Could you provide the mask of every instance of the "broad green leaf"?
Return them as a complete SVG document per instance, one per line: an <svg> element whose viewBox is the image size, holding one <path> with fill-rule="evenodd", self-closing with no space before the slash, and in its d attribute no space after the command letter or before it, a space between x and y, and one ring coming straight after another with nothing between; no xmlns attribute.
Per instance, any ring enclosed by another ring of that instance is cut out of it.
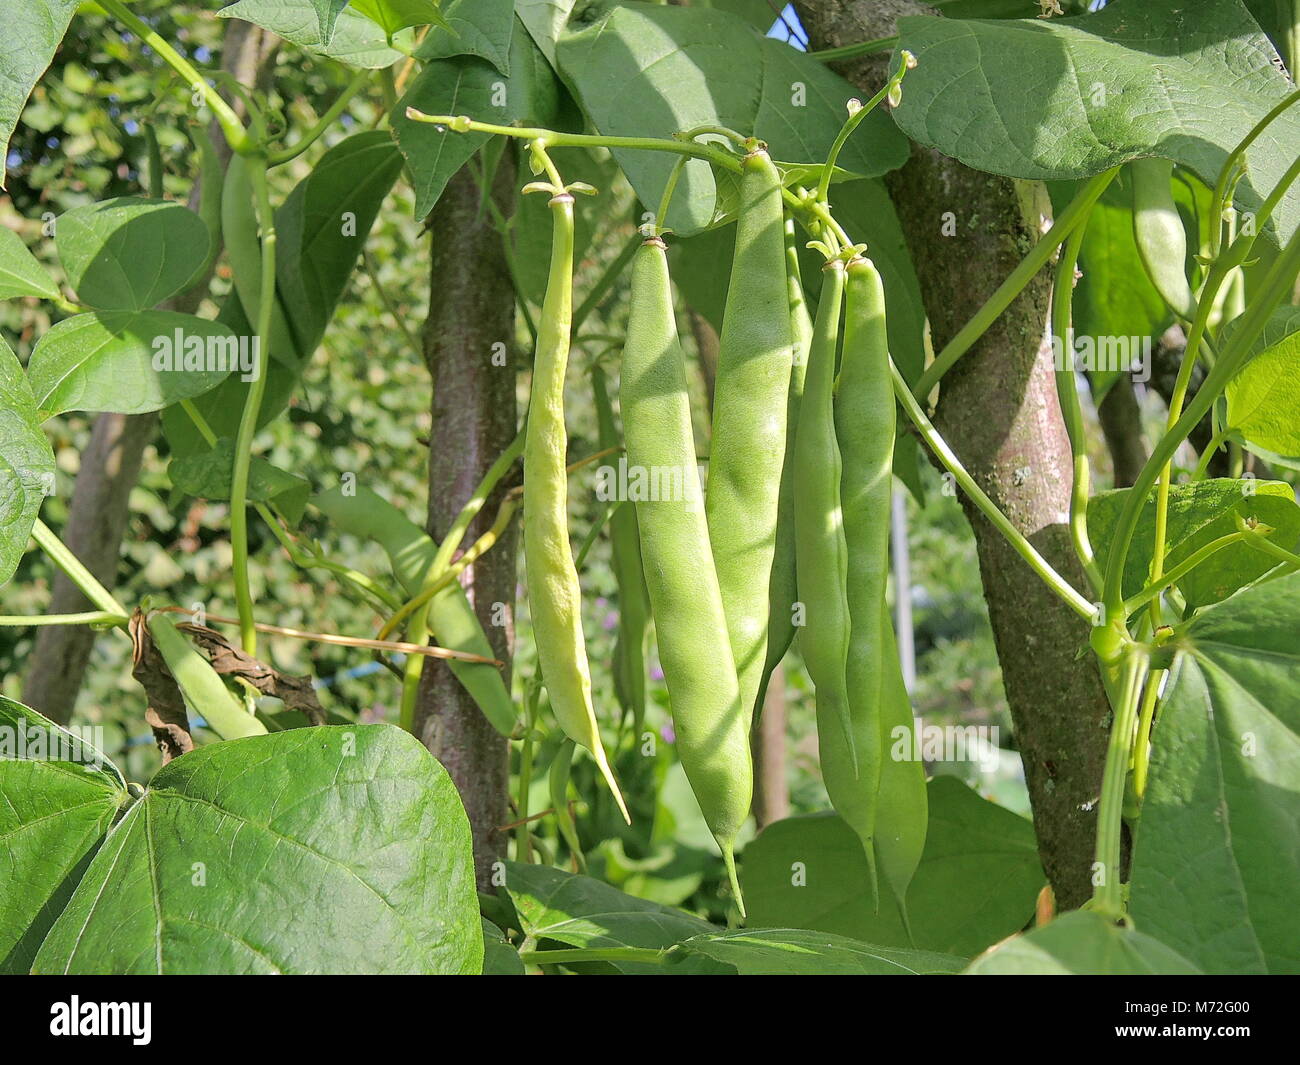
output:
<svg viewBox="0 0 1300 1065"><path fill-rule="evenodd" d="M56 466L52 449L40 426L41 420L30 385L17 358L0 336L0 585L8 581L16 570L45 496L53 492Z"/></svg>
<svg viewBox="0 0 1300 1065"><path fill-rule="evenodd" d="M942 954L874 945L828 933L796 929L771 929L761 928L712 933L691 938L682 944L682 949L693 954L702 954L718 962L734 966L741 975L916 975L960 972L966 963L965 959Z"/></svg>
<svg viewBox="0 0 1300 1065"><path fill-rule="evenodd" d="M1199 972L1190 961L1157 939L1142 932L1121 928L1098 914L1081 910L1068 913L1026 934L1016 936L983 955L966 971L972 975L1195 975Z"/></svg>
<svg viewBox="0 0 1300 1065"><path fill-rule="evenodd" d="M0 0L0 20L5 28L0 40L0 69L5 75L0 81L0 162L8 158L10 140L30 93L50 63L78 6L78 0ZM4 184L0 174L0 188Z"/></svg>
<svg viewBox="0 0 1300 1065"><path fill-rule="evenodd" d="M374 221L402 167L402 159L387 131L358 132L330 148L321 158L309 176L297 185L277 214L277 290L302 358L310 358L323 338Z"/></svg>
<svg viewBox="0 0 1300 1065"><path fill-rule="evenodd" d="M1131 906L1139 927L1179 950L1208 973L1300 973L1300 927L1295 920L1295 885L1300 882L1300 683L1300 574L1292 574L1251 587L1200 613L1177 637L1178 654L1160 705L1152 741L1151 767L1133 852Z"/></svg>
<svg viewBox="0 0 1300 1065"><path fill-rule="evenodd" d="M390 40L399 31L407 28L432 25L436 28L447 23L434 0L351 0L351 8L361 14L380 27Z"/></svg>
<svg viewBox="0 0 1300 1065"><path fill-rule="evenodd" d="M484 918L481 922L484 942L483 975L525 975L525 969L517 951L496 925Z"/></svg>
<svg viewBox="0 0 1300 1065"><path fill-rule="evenodd" d="M151 310L138 312L100 311L80 314L61 321L41 337L33 351L28 368L28 376L42 419L73 410L134 414L157 410L187 398L198 396L216 387L246 354L249 373L256 372L251 351L222 323L176 312Z"/></svg>
<svg viewBox="0 0 1300 1065"><path fill-rule="evenodd" d="M432 539L399 509L369 489L355 485L350 494L336 488L316 496L312 502L344 532L362 539L377 542L388 556L392 570L408 596L418 594L437 549ZM428 620L434 641L441 646L490 658L495 654L462 585L455 580L429 602ZM499 670L493 665L449 659L445 662L495 728L504 735L511 736L518 722L517 711Z"/></svg>
<svg viewBox="0 0 1300 1065"><path fill-rule="evenodd" d="M980 170L1021 178L1064 179L1086 177L1136 157L1160 156L1186 165L1212 186L1229 152L1293 87L1277 65L1272 46L1238 0L1203 0L1192 7L1181 0L1118 0L1097 13L1071 18L971 21L952 18L910 17L899 19L900 45L915 54L919 66L908 74L894 119L908 136ZM1294 146L1300 139L1300 113L1292 107L1252 144L1238 196L1247 209L1256 210L1296 157ZM1300 194L1293 188L1273 216L1278 236L1285 242L1300 219Z"/></svg>
<svg viewBox="0 0 1300 1065"><path fill-rule="evenodd" d="M60 295L59 288L15 232L0 224L0 301L18 297L35 296L47 299L59 299Z"/></svg>
<svg viewBox="0 0 1300 1065"><path fill-rule="evenodd" d="M368 18L345 8L339 14L327 43L323 43L319 19L310 0L241 0L216 12L221 18L238 18L260 26L308 51L326 56L353 67L365 69L383 69L405 58L403 53L389 46L384 30ZM411 31L401 31L396 40L404 47L410 47Z"/></svg>
<svg viewBox="0 0 1300 1065"><path fill-rule="evenodd" d="M107 311L145 311L183 289L206 259L210 241L208 230L200 216L179 203L122 196L72 209L56 219L55 242L62 263L81 304Z"/></svg>
<svg viewBox="0 0 1300 1065"><path fill-rule="evenodd" d="M1300 539L1300 508L1295 504L1294 489L1285 482L1222 478L1172 486L1170 491L1165 572L1199 548L1235 530L1234 515L1257 520L1276 529L1269 539L1290 551ZM1235 544L1220 550L1178 584L1189 605L1198 606L1222 600L1274 567L1277 562L1246 544ZM1140 514L1125 566L1123 592L1126 597L1140 591L1147 581L1154 543L1155 497L1154 490ZM1115 526L1129 489L1102 492L1088 500L1089 535L1103 570L1107 563Z"/></svg>
<svg viewBox="0 0 1300 1065"><path fill-rule="evenodd" d="M1033 915L1036 898L1045 881L1030 822L982 798L953 776L933 778L927 787L930 815L925 850L906 897L916 948L969 957L1024 927ZM792 817L769 825L744 851L744 890L752 925L806 928L889 946L912 946L891 897L883 890L880 913L872 913L868 869L858 837L833 813ZM972 882L982 885L979 892L964 890Z"/></svg>
<svg viewBox="0 0 1300 1065"><path fill-rule="evenodd" d="M415 216L422 218L433 208L450 178L489 138L485 133L457 133L406 118L408 106L431 115L467 115L477 120L506 125L519 121L545 125L555 113L558 98L554 74L519 22L513 23L510 50L510 77L504 78L491 63L470 54L429 62L392 111L392 125L400 148L409 165L416 194Z"/></svg>
<svg viewBox="0 0 1300 1065"><path fill-rule="evenodd" d="M189 495L210 500L230 500L235 445L230 438L221 438L213 449L206 453L174 457L169 465L169 477L175 486ZM273 503L291 524L296 524L300 519L311 491L311 484L304 479L281 469L254 455L250 465L247 499L251 503Z"/></svg>
<svg viewBox="0 0 1300 1065"><path fill-rule="evenodd" d="M39 946L107 832L120 806L128 801L125 783L116 767L80 735L64 729L26 707L0 696L0 814L0 948L0 974L26 973Z"/></svg>
<svg viewBox="0 0 1300 1065"><path fill-rule="evenodd" d="M1242 437L1252 450L1258 450L1267 457L1278 456L1290 459L1289 465L1294 465L1300 455L1300 409L1295 398L1300 394L1300 307L1280 307L1273 314L1255 345L1256 353L1228 384L1226 391L1228 426Z"/></svg>
<svg viewBox="0 0 1300 1065"><path fill-rule="evenodd" d="M370 725L301 729L200 747L163 767L110 833L35 958L36 973L477 973L484 957L468 822L450 777L415 738L392 726Z"/></svg>
<svg viewBox="0 0 1300 1065"><path fill-rule="evenodd" d="M443 59L459 55L477 56L487 61L503 76L510 75L510 60L511 40L515 25L513 0L451 0L444 11L446 28L433 27L415 53L423 61Z"/></svg>
<svg viewBox="0 0 1300 1065"><path fill-rule="evenodd" d="M665 949L696 936L719 931L715 926L684 912L626 894L596 879L569 874L546 866L508 862L505 887L523 925L522 931L535 940L553 940L575 948L630 947ZM666 971L661 963L613 962L618 971L630 974L654 974ZM684 971L718 971L718 967L696 959L687 959Z"/></svg>
<svg viewBox="0 0 1300 1065"><path fill-rule="evenodd" d="M823 159L845 120L847 101L861 94L823 65L781 42L761 36L739 16L699 7L660 6L634 3L612 7L591 25L573 22L558 44L559 69L600 134L665 137L704 124L721 125L765 139L774 158L799 161ZM866 119L843 149L839 164L855 173L875 177L904 164L908 145L884 114L875 112ZM696 160L685 167L665 224L686 235L712 224L718 204L713 173L707 164ZM614 152L642 203L656 210L675 160L663 153L620 151Z"/></svg>

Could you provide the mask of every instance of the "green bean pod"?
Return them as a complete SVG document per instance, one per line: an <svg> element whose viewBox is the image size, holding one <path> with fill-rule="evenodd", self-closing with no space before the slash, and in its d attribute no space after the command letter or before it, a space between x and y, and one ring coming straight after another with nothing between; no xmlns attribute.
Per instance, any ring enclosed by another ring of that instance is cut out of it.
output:
<svg viewBox="0 0 1300 1065"><path fill-rule="evenodd" d="M574 233L573 196L560 191L551 198L553 233L550 269L537 339L524 456L524 509L523 532L527 590L539 660L557 722L567 736L590 751L627 822L629 816L602 743L592 701L590 673L581 621L581 590L569 540L567 518L567 434L564 412L564 387L570 346Z"/></svg>
<svg viewBox="0 0 1300 1065"><path fill-rule="evenodd" d="M1186 233L1171 191L1172 160L1147 158L1133 160L1129 166L1133 189L1133 233L1140 258L1154 287L1165 302L1181 318L1189 321L1195 316L1196 304L1185 270L1187 244Z"/></svg>
<svg viewBox="0 0 1300 1065"><path fill-rule="evenodd" d="M684 357L676 332L666 254L662 241L652 237L638 251L634 260L627 339L623 354L620 395L629 467L681 486L681 498L661 498L635 502L646 581L681 763L708 825L721 850L738 904L744 913L734 862L734 841L748 815L752 796L753 774L748 735L748 705L742 704L707 523L699 505L701 496Z"/></svg>
<svg viewBox="0 0 1300 1065"><path fill-rule="evenodd" d="M706 508L708 528L743 705L748 718L756 701L767 657L770 577L775 556L781 479L786 454L787 408L791 372L791 332L780 176L766 152L758 149L745 157L740 184L740 206L733 263L719 344Z"/></svg>
<svg viewBox="0 0 1300 1065"><path fill-rule="evenodd" d="M794 453L801 399L804 391L808 356L813 330L813 324L801 281L794 221L787 217L785 224L786 274L792 337L789 388L787 399L787 434L779 494L776 540L769 589L769 624L767 650L760 685L753 709L753 721L760 718L770 677L792 643L795 632L793 610L798 599L794 531Z"/></svg>
<svg viewBox="0 0 1300 1065"><path fill-rule="evenodd" d="M209 245L207 254L186 285L187 289L205 281L222 247L222 213L223 189L225 180L217 150L205 127L200 124L193 129L193 139L199 154L198 193L199 197L198 212L208 231Z"/></svg>
<svg viewBox="0 0 1300 1065"><path fill-rule="evenodd" d="M154 643L190 706L203 717L206 724L224 740L267 734L267 730L261 721L246 711L231 693L207 659L202 656L180 632L166 613L153 613L148 617L147 626Z"/></svg>
<svg viewBox="0 0 1300 1065"><path fill-rule="evenodd" d="M615 655L615 678L616 690L626 712L630 714L635 734L639 733L644 722L646 702L645 638L648 626L649 608L641 562L640 546L635 513L629 504L616 509L609 519L613 568L619 595L619 621ZM616 427L603 367L596 363L590 368L600 449L619 448L622 442Z"/></svg>
<svg viewBox="0 0 1300 1065"><path fill-rule="evenodd" d="M572 758L575 751L575 744L570 740L565 740L556 754L548 773L548 789L559 833L569 848L578 869L585 871L586 863L575 821L570 809L568 797Z"/></svg>
<svg viewBox="0 0 1300 1065"><path fill-rule="evenodd" d="M852 729L847 681L850 629L847 586L848 558L840 498L841 458L835 435L833 396L836 353L845 280L844 262L834 259L825 265L796 437L795 460L795 531L799 594L805 615L799 642L805 665L815 686L818 739L823 778L833 806L862 839L869 856L871 823L866 814L872 805L857 779L856 748L863 740Z"/></svg>
<svg viewBox="0 0 1300 1065"><path fill-rule="evenodd" d="M874 848L880 876L891 889L906 927L910 930L906 904L908 887L920 863L926 842L928 822L928 796L923 765L916 740L913 711L900 666L893 627L890 623L886 606L881 604L882 622L883 667L879 722L882 752L877 802Z"/></svg>
<svg viewBox="0 0 1300 1065"><path fill-rule="evenodd" d="M884 607L888 580L892 461L895 437L895 406L890 375L883 285L879 273L869 259L856 258L847 265L845 335L835 407L836 433L842 459L841 501L849 564L847 582L850 628L847 682L862 796L856 826L866 845L874 830L882 754L878 738L884 666Z"/></svg>

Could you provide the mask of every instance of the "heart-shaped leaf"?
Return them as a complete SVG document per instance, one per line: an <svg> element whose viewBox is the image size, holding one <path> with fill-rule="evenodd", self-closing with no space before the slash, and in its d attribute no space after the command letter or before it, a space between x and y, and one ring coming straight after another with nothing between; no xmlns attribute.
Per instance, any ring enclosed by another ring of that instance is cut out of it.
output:
<svg viewBox="0 0 1300 1065"><path fill-rule="evenodd" d="M1119 927L1101 915L1086 911L1073 911L1025 934L1013 937L980 957L966 972L973 975L1196 975L1199 971L1192 963L1157 939L1141 932Z"/></svg>
<svg viewBox="0 0 1300 1065"><path fill-rule="evenodd" d="M436 0L351 0L351 8L379 26L390 41L400 30L413 27L424 26L446 27L447 21L440 12Z"/></svg>
<svg viewBox="0 0 1300 1065"><path fill-rule="evenodd" d="M31 91L50 63L78 6L78 0L18 0L4 4L5 30L0 37L0 71L4 71L4 77L0 79L0 160L8 160L10 139ZM0 174L0 188L4 177Z"/></svg>
<svg viewBox="0 0 1300 1065"><path fill-rule="evenodd" d="M1199 613L1177 637L1178 654L1161 703L1152 740L1151 768L1133 852L1131 906L1139 925L1212 973L1300 973L1300 930L1294 918L1295 885L1300 882L1300 658L1300 573L1263 582Z"/></svg>
<svg viewBox="0 0 1300 1065"><path fill-rule="evenodd" d="M70 283L82 304L107 311L145 311L183 289L207 259L210 237L201 216L176 202L125 197L106 200L73 209L56 219L55 243Z"/></svg>
<svg viewBox="0 0 1300 1065"><path fill-rule="evenodd" d="M64 729L26 707L0 696L0 814L0 896L0 973L26 973L42 940L69 897L121 806L129 800L125 783L117 769L85 736Z"/></svg>
<svg viewBox="0 0 1300 1065"><path fill-rule="evenodd" d="M154 411L214 389L235 369L250 377L260 370L250 337L238 337L223 323L175 312L150 310L141 312L101 311L79 314L58 323L40 338L29 361L28 376L42 419L73 410L133 414Z"/></svg>
<svg viewBox="0 0 1300 1065"><path fill-rule="evenodd" d="M1183 0L1119 0L1096 13L1070 18L988 21L919 17L899 18L900 46L913 52L919 64L907 77L895 119L908 136L980 170L1026 179L1068 179L1088 176L1133 158L1156 156L1182 162L1212 186L1227 156L1261 118L1293 90L1271 44L1238 0L1203 0L1192 7ZM1293 162L1300 137L1300 109L1293 107L1268 127L1247 152L1247 173L1237 192L1247 209L1256 210ZM1284 242L1300 220L1300 193L1293 187L1270 221Z"/></svg>
<svg viewBox="0 0 1300 1065"><path fill-rule="evenodd" d="M0 301L18 297L35 296L47 299L59 299L59 288L16 233L4 226L0 226Z"/></svg>
<svg viewBox="0 0 1300 1065"><path fill-rule="evenodd" d="M165 765L110 832L36 955L35 973L478 973L484 958L468 823L454 785L442 768L412 736L390 725L306 728L203 746Z"/></svg>
<svg viewBox="0 0 1300 1065"><path fill-rule="evenodd" d="M8 581L16 569L45 496L53 492L56 467L52 449L40 426L41 418L29 383L17 358L4 340L0 337L0 584Z"/></svg>

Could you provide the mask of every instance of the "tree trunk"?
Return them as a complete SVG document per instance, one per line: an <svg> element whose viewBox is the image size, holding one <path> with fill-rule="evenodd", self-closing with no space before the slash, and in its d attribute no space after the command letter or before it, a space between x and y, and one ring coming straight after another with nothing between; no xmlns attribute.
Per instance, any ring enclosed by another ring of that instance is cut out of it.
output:
<svg viewBox="0 0 1300 1065"><path fill-rule="evenodd" d="M481 209L479 189L469 170L462 169L451 181L431 215L432 245L430 310L424 333L425 358L432 378L433 418L430 447L428 531L440 538L490 466L517 434L516 371L513 355L515 299L501 234L493 227L489 212ZM445 766L458 788L471 824L478 883L489 890L493 864L504 853L509 773L509 749L444 663L432 660L425 667L415 715L415 733ZM509 663L516 582L517 537L514 524L493 549L461 576L498 658ZM515 199L516 169L512 152L504 152L491 193L503 216L510 217ZM469 530L467 544L489 527L508 484L497 489Z"/></svg>
<svg viewBox="0 0 1300 1065"><path fill-rule="evenodd" d="M1095 662L1077 653L1088 639L1088 626L1050 592L995 529L963 499L976 539L985 595L1031 801L1040 855L1062 909L1077 907L1088 898L1109 708ZM1072 551L1066 523L1071 477L1071 454L1056 398L1050 345L1044 342L1051 279L1044 270L944 379L935 422L974 478L1036 548L1078 589L1087 587ZM1010 180L976 172L931 150L914 146L909 163L885 178L917 269L936 351L978 309L1036 239L1039 205L1048 202L1040 184L1018 186ZM919 4L857 0L808 0L798 5L814 48L832 47L894 34L896 16L930 11ZM878 88L885 78L883 56L843 63L843 73L866 93ZM960 237L941 236L942 213L956 213ZM1028 194L1038 202L1022 206L1021 192Z"/></svg>
<svg viewBox="0 0 1300 1065"><path fill-rule="evenodd" d="M129 511L129 496L139 477L144 450L156 436L158 414L125 415L110 413L97 416L89 445L82 455L61 539L103 586L114 588ZM96 633L87 626L56 626L39 629L21 696L25 703L58 723L69 722L85 675ZM254 85L267 71L278 42L274 36L249 23L234 19L227 22L223 40L222 68L246 85ZM92 609L82 592L60 571L53 578L49 613L73 613ZM164 304L168 309L192 313L201 301L206 285L200 284ZM209 130L224 163L231 154L214 119ZM241 116L246 109L241 98L227 92L229 102ZM200 190L197 181L190 197L190 207L196 209Z"/></svg>

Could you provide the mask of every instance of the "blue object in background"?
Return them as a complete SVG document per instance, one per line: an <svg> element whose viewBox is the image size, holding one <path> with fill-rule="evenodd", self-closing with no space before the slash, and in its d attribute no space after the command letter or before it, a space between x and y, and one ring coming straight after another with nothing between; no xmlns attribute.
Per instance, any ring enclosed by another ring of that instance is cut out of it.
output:
<svg viewBox="0 0 1300 1065"><path fill-rule="evenodd" d="M806 51L808 42L807 35L792 4L787 4L767 34L768 37L787 42L793 47L801 51Z"/></svg>

